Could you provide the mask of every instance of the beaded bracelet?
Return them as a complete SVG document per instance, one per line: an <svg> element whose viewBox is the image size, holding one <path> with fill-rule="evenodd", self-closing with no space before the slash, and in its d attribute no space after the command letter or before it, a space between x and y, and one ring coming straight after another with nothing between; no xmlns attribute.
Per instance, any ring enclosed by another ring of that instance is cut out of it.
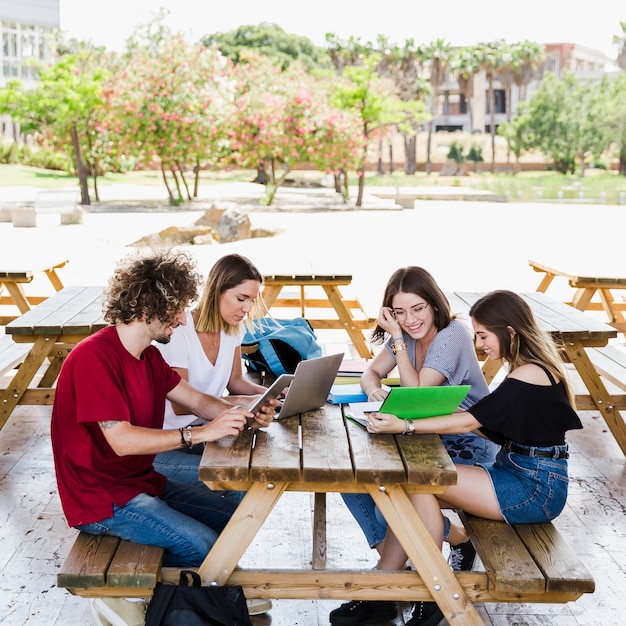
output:
<svg viewBox="0 0 626 626"><path fill-rule="evenodd" d="M181 447L185 447L189 449L193 448L192 439L192 428L189 424L186 428L187 434L185 439L185 427L179 428L180 435L181 439Z"/></svg>

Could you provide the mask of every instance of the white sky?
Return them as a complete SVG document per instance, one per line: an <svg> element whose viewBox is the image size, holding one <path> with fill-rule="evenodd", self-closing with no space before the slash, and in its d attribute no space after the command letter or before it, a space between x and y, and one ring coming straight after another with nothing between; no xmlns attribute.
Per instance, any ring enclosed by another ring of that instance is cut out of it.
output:
<svg viewBox="0 0 626 626"><path fill-rule="evenodd" d="M616 48L612 42L614 35L622 35L620 21L626 21L626 2L622 0L594 0L588 4L568 0L524 0L515 4L504 0L446 0L436 3L419 0L313 0L309 2L292 0L115 0L94 3L87 0L60 0L60 25L68 36L90 41L116 51L122 50L126 39L138 25L149 22L161 5L171 12L167 22L175 32L182 32L192 42L205 34L232 30L243 24L257 24L264 21L276 23L288 32L307 36L318 45L323 46L325 33L332 32L343 38L354 36L366 41L375 41L378 34L388 35L391 43L403 44L410 36L419 44L425 44L440 38L452 45L470 45L502 38L511 43L527 39L540 43L574 43L605 52L611 59L616 57Z"/></svg>

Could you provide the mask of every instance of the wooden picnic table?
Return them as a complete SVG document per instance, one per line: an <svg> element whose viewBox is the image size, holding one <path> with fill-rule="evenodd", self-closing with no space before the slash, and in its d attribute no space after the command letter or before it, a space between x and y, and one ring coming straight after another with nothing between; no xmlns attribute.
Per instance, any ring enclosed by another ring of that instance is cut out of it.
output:
<svg viewBox="0 0 626 626"><path fill-rule="evenodd" d="M22 263L11 262L0 266L0 305L8 305L17 307L18 311L22 314L28 311L32 305L36 305L44 301L48 296L27 295L24 286L34 280L38 272L44 273L57 293L64 287L57 271L66 265L69 261L65 259L54 262L44 262L40 265L29 265L27 270ZM4 325L16 318L15 314L14 315L0 316L0 325ZM6 288L7 296L2 293Z"/></svg>
<svg viewBox="0 0 626 626"><path fill-rule="evenodd" d="M582 311L595 311L604 310L608 318L608 323L617 328L619 332L626 334L626 319L623 312L626 311L626 304L624 300L619 301L614 298L613 290L626 290L626 276L617 276L590 274L576 274L549 266L539 261L529 260L529 265L537 272L544 274L537 288L538 292L545 293L556 277L561 277L566 279L570 287L576 290L568 304Z"/></svg>
<svg viewBox="0 0 626 626"><path fill-rule="evenodd" d="M295 274L273 274L264 276L263 298L268 308L285 308L298 309L300 316L306 318L314 329L340 329L346 331L359 355L364 358L372 358L372 353L365 340L362 330L370 330L375 319L369 316L358 299L347 299L342 294L340 288L350 285L352 281L352 275L347 274L339 275L331 274L319 275L312 272ZM310 318L308 312L310 308L324 309L334 311L336 318ZM279 298L283 289L296 288L298 294ZM316 297L313 293L314 290L321 291ZM353 311L357 311L356 318Z"/></svg>
<svg viewBox="0 0 626 626"><path fill-rule="evenodd" d="M5 326L5 333L11 336L15 342L32 344L31 348L6 389L0 389L0 427L1 429L17 404L52 404L54 397L54 386L64 360L71 349L80 341L107 325L102 316L102 287L87 287L71 286L62 289ZM30 388L37 373L46 360L49 361L47 368L36 388Z"/></svg>
<svg viewBox="0 0 626 626"><path fill-rule="evenodd" d="M408 499L408 493L440 493L456 481L456 471L438 435L421 435L413 437L370 435L357 424L344 419L340 407L328 404L319 409L274 422L267 430L246 431L236 439L207 444L199 468L199 478L213 489L240 489L248 492L199 569L204 584L241 584L260 590L265 598L410 600L435 598L446 616L466 625L483 624L468 594L474 585L462 586ZM417 571L342 570L326 568L326 521L325 496L327 492L369 493L402 543ZM316 493L313 532L313 553L310 569L241 569L238 562L285 491ZM167 567L161 573L167 580Z"/></svg>
<svg viewBox="0 0 626 626"><path fill-rule="evenodd" d="M588 393L575 396L578 410L598 410L601 414L621 449L626 455L626 424L619 409L626 409L626 398L622 395L609 393L596 368L591 362L588 350L608 345L609 340L617 336L617 331L614 327L604 323L585 313L562 302L557 301L540 292L532 292L522 294L531 307L540 327L549 332L561 348L564 358L573 365L583 381ZM469 321L468 313L472 304L484 294L457 291L446 293L451 305L452 311L461 314ZM491 382L502 366L502 362L486 359L483 368L487 381ZM479 354L479 358L485 358L485 354Z"/></svg>

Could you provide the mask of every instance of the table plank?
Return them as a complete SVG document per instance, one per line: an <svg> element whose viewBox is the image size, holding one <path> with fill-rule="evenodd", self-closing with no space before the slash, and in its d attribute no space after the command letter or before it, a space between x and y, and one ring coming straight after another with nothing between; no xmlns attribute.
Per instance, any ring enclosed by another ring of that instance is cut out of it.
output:
<svg viewBox="0 0 626 626"><path fill-rule="evenodd" d="M325 405L318 410L307 412L301 416L302 429L307 435L302 442L302 456L303 478L305 482L353 482L352 464L349 456L344 453L348 447L346 431L340 407L331 405Z"/></svg>
<svg viewBox="0 0 626 626"><path fill-rule="evenodd" d="M257 434L249 472L250 480L265 482L300 481L302 477L299 426L299 416L292 416L278 420L271 424L269 428L258 432Z"/></svg>
<svg viewBox="0 0 626 626"><path fill-rule="evenodd" d="M350 420L346 420L346 426L350 441L355 480L359 483L371 483L375 484L390 483L397 483L402 484L406 482L406 470L399 453L395 438L388 435L382 435L370 434L364 429Z"/></svg>

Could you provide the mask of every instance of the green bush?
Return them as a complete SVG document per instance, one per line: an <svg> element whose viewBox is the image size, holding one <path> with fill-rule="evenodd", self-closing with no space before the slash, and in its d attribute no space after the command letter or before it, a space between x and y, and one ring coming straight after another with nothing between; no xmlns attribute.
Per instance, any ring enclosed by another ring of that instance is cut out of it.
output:
<svg viewBox="0 0 626 626"><path fill-rule="evenodd" d="M0 144L0 163L9 164L15 164L19 162L19 147L17 143L13 141L13 142L6 144L7 143Z"/></svg>
<svg viewBox="0 0 626 626"><path fill-rule="evenodd" d="M25 155L23 162L26 165L51 170L70 172L72 167L71 161L67 154L55 152L52 150L45 148L40 148L42 149L35 150L29 155Z"/></svg>
<svg viewBox="0 0 626 626"><path fill-rule="evenodd" d="M453 160L457 163L461 163L465 161L464 149L462 145L458 141L453 141L450 146L447 158Z"/></svg>
<svg viewBox="0 0 626 626"><path fill-rule="evenodd" d="M482 155L482 146L477 145L473 144L470 149L466 157L468 161L471 161L476 163L480 162L484 162L484 159Z"/></svg>

